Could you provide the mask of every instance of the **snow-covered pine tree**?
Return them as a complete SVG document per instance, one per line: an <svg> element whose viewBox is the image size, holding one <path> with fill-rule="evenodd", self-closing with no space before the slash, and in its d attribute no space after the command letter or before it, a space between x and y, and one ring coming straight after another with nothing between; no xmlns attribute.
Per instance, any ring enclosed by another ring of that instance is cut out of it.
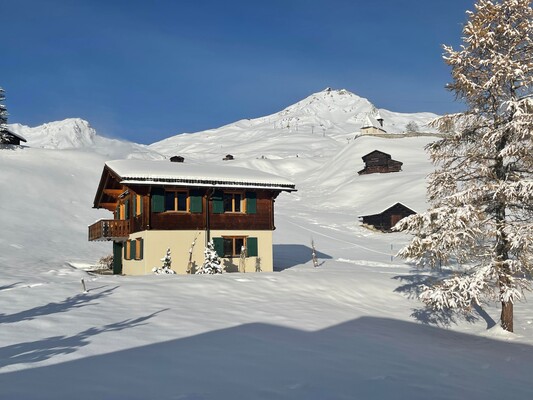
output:
<svg viewBox="0 0 533 400"><path fill-rule="evenodd" d="M204 261L202 266L198 270L197 268L196 274L219 274L223 272L223 268L222 268L220 259L214 248L213 240L208 242L206 247L204 251Z"/></svg>
<svg viewBox="0 0 533 400"><path fill-rule="evenodd" d="M501 327L508 331L513 331L513 304L523 296L523 290L530 287L533 258L533 99L533 13L529 0L478 0L474 12L467 12L468 20L463 30L463 44L458 51L444 45L446 63L452 67L453 82L447 86L458 98L466 103L468 111L438 118L432 123L442 131L455 127L454 132L426 147L437 170L429 177L428 196L431 206L426 213L410 216L399 223L397 229L413 232L415 236L411 243L399 252L402 257L418 260L419 264L426 266L455 263L464 265L453 277L441 280L431 286L423 287L420 297L427 305L437 309L470 309L472 304L491 299L501 302Z"/></svg>
<svg viewBox="0 0 533 400"><path fill-rule="evenodd" d="M163 264L161 267L155 267L151 270L156 274L175 274L175 271L171 269L171 262L172 264L171 253L170 248L168 248L166 252L166 255L161 260Z"/></svg>
<svg viewBox="0 0 533 400"><path fill-rule="evenodd" d="M3 103L5 99L5 93L4 89L0 87L0 143L4 143L4 133L7 128L7 119L8 115L6 106Z"/></svg>

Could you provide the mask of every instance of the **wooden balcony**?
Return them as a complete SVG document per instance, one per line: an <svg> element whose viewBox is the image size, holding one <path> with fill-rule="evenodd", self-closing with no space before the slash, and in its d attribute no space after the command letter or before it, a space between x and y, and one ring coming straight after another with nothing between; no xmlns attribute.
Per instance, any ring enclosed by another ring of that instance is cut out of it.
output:
<svg viewBox="0 0 533 400"><path fill-rule="evenodd" d="M93 224L88 227L88 241L105 241L109 240L118 241L125 241L130 233L130 220L99 220Z"/></svg>

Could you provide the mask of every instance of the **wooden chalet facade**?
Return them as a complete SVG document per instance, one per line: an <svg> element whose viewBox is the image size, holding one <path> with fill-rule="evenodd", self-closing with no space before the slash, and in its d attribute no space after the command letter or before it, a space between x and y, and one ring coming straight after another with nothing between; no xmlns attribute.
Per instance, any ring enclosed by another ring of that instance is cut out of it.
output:
<svg viewBox="0 0 533 400"><path fill-rule="evenodd" d="M358 175L377 173L382 173L397 172L401 171L403 163L392 159L390 154L385 153L378 150L375 150L362 157L365 164L364 170L358 171Z"/></svg>
<svg viewBox="0 0 533 400"><path fill-rule="evenodd" d="M370 215L361 216L363 224L371 226L379 230L387 232L391 230L397 222L406 217L413 214L416 214L416 212L399 202L379 213Z"/></svg>
<svg viewBox="0 0 533 400"><path fill-rule="evenodd" d="M27 140L20 135L17 134L7 129L2 129L4 130L0 130L0 144L16 145L20 145L22 141L23 142L27 142Z"/></svg>
<svg viewBox="0 0 533 400"><path fill-rule="evenodd" d="M294 183L276 176L243 168L220 166L211 167L163 161L130 160L107 161L104 168L94 201L94 208L105 208L113 213L114 218L98 221L89 227L89 241L113 240L114 273L135 274L147 274L152 272L152 268L161 266L161 259L170 247L172 260L172 269L177 273L192 273L203 264L205 243L212 240L226 270L248 272L273 270L272 233L274 229L274 200L283 191L296 191ZM246 258L243 265L240 255L243 245L246 250Z"/></svg>

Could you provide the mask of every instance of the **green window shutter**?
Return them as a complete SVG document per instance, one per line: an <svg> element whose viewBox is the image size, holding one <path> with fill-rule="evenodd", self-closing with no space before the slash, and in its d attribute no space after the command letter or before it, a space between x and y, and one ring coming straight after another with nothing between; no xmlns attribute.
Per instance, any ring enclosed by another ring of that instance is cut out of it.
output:
<svg viewBox="0 0 533 400"><path fill-rule="evenodd" d="M202 213L202 197L200 191L196 190L191 190L190 193L190 212L193 213Z"/></svg>
<svg viewBox="0 0 533 400"><path fill-rule="evenodd" d="M247 240L247 256L250 257L257 257L258 255L258 239L255 237L248 237Z"/></svg>
<svg viewBox="0 0 533 400"><path fill-rule="evenodd" d="M127 259L127 254L128 242L124 242L123 248L124 252L124 259L127 260L128 258Z"/></svg>
<svg viewBox="0 0 533 400"><path fill-rule="evenodd" d="M165 192L164 188L158 187L154 187L156 188L152 188L151 197L151 203L152 212L161 212L165 211Z"/></svg>
<svg viewBox="0 0 533 400"><path fill-rule="evenodd" d="M224 239L220 237L216 237L211 240L213 240L214 248L219 257L223 257L224 255Z"/></svg>
<svg viewBox="0 0 533 400"><path fill-rule="evenodd" d="M140 244L140 250L139 259L143 259L144 247L144 242L142 238L140 240L139 238Z"/></svg>
<svg viewBox="0 0 533 400"><path fill-rule="evenodd" d="M129 219L129 200L125 200L124 204L124 208L125 218L126 220Z"/></svg>
<svg viewBox="0 0 533 400"><path fill-rule="evenodd" d="M223 193L220 191L216 191L213 195L212 197L213 201L213 213L224 213Z"/></svg>
<svg viewBox="0 0 533 400"><path fill-rule="evenodd" d="M256 201L256 193L254 192L246 192L246 213L249 214L256 214L257 210Z"/></svg>
<svg viewBox="0 0 533 400"><path fill-rule="evenodd" d="M135 259L136 257L136 242L135 240L131 240L130 243L130 257L131 259Z"/></svg>

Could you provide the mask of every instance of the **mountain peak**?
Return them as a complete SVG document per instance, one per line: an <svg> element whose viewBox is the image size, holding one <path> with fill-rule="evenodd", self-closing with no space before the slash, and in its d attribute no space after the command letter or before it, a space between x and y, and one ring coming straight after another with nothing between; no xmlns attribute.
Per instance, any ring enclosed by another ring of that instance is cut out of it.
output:
<svg viewBox="0 0 533 400"><path fill-rule="evenodd" d="M31 127L19 124L8 125L14 132L22 135L27 139L29 147L36 147L56 149L79 148L93 146L97 136L96 132L87 121L79 118L69 118L64 120L51 122L35 127Z"/></svg>

